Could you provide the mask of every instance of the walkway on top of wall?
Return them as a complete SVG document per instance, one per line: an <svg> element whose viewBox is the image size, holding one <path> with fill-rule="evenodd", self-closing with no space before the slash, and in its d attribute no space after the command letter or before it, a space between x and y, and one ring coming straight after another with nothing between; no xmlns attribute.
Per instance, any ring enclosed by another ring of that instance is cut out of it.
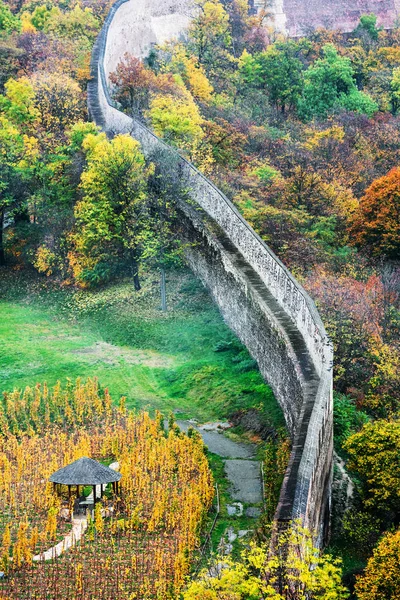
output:
<svg viewBox="0 0 400 600"><path fill-rule="evenodd" d="M246 279L247 287L264 305L269 313L273 314L274 318L280 325L285 334L300 367L303 384L304 403L302 409L301 420L297 427L292 446L291 461L291 468L285 486L286 497L294 498L295 493L299 467L302 456L311 415L315 403L315 399L320 381L303 338L301 334L285 311L281 307L263 282L260 277L218 225L212 219L213 233L233 263ZM280 513L282 520L291 518L292 505L288 503L281 504ZM210 221L210 217L203 212L203 220ZM197 218L199 213L197 209Z"/></svg>
<svg viewBox="0 0 400 600"><path fill-rule="evenodd" d="M286 418L294 437L290 463L283 485L277 519L285 521L302 516L314 527L319 527L329 500L329 493L332 458L332 353L329 341L315 305L301 286L237 211L234 206L204 175L140 123L121 113L114 104L109 92L104 65L108 33L117 11L130 0L118 0L111 10L93 51L91 70L93 78L88 87L88 101L92 118L105 130L111 133L129 133L142 143L145 154L150 155L159 148L174 155L183 180L191 191L190 197L201 209L193 220L190 215L190 207L181 207L197 230L207 238L219 257L228 277L233 276L240 288L233 314L240 319L241 303L248 297L253 299L253 314L249 319L248 335L243 334L263 368L263 376L271 375L275 382L276 396L283 405L292 403L295 407ZM158 20L162 14L161 4L170 18L176 7L167 1L147 0L145 4L132 3L131 7L138 11L139 20L133 18L133 30L129 31L126 20L117 19L121 31L113 29L114 43L124 33L127 40L139 38L140 49L154 42L146 27L142 30L141 25L151 19L153 7ZM215 297L222 311L229 306L218 295L218 285L209 276L208 281L216 291ZM265 335L265 343L257 338L257 329L260 325ZM281 386L280 374L284 380L286 367L289 380ZM290 364L282 362L283 352ZM270 365L278 370L267 373ZM267 349L275 353L268 359ZM275 333L269 338L268 329ZM116 47L110 39L111 49ZM211 257L211 269L215 265Z"/></svg>

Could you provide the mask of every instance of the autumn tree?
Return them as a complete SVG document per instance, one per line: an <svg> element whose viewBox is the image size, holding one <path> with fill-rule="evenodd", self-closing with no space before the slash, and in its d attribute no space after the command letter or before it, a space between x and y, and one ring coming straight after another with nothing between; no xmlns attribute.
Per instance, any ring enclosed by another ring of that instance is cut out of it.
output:
<svg viewBox="0 0 400 600"><path fill-rule="evenodd" d="M90 134L83 140L83 148L86 153L87 165L81 179L82 200L78 202L75 209L76 229L72 237L73 249L69 255L70 264L76 280L82 284L94 284L110 279L120 268L129 268L133 276L135 289L140 289L138 270L140 255L140 235L142 228L141 222L145 217L144 207L147 201L146 186L148 177L152 171L152 167L146 167L144 157L139 148L139 143L128 135L120 135L109 141L104 134L96 135Z"/></svg>
<svg viewBox="0 0 400 600"><path fill-rule="evenodd" d="M398 344L387 344L375 339L370 351L373 361L374 372L368 383L364 404L374 415L383 418L395 418L400 415L400 350Z"/></svg>
<svg viewBox="0 0 400 600"><path fill-rule="evenodd" d="M232 46L232 40L229 16L222 3L218 0L197 0L196 5L198 9L197 14L191 23L189 30L189 52L194 54L199 64L204 66L207 75L212 75L222 77L223 71L227 69L231 70L234 60L231 54ZM223 79L226 83L226 72Z"/></svg>
<svg viewBox="0 0 400 600"><path fill-rule="evenodd" d="M389 258L398 258L400 250L400 168L396 167L386 175L377 180L369 187L360 201L359 209L356 214L351 229L351 233L353 237L353 243L362 248L372 255L377 256L383 255Z"/></svg>
<svg viewBox="0 0 400 600"><path fill-rule="evenodd" d="M174 43L166 44L160 48L159 55L163 70L167 73L178 75L182 78L183 82L195 99L208 105L212 99L213 87L208 78L202 65L188 51L184 44Z"/></svg>
<svg viewBox="0 0 400 600"><path fill-rule="evenodd" d="M361 492L366 508L382 510L392 510L398 514L400 510L400 467L399 463L400 437L400 421L385 421L381 420L365 424L361 431L351 436L344 444L344 448L349 456L348 468L357 475L361 483Z"/></svg>
<svg viewBox="0 0 400 600"><path fill-rule="evenodd" d="M66 143L58 147L38 163L35 172L36 189L31 203L34 210L36 233L35 242L31 252L33 256L33 264L38 271L46 275L60 275L65 276L67 272L67 254L70 249L68 239L74 223L74 206L79 198L79 185L81 176L85 163L85 153L82 147L83 141L88 134L96 135L98 131L97 127L92 123L78 122L66 133Z"/></svg>
<svg viewBox="0 0 400 600"><path fill-rule="evenodd" d="M143 61L126 53L123 58L118 64L115 71L110 74L110 81L115 86L114 97L121 105L123 109L127 110L132 114L136 116L142 114L144 110L148 109L150 98L152 93L171 93L179 91L171 75L167 74L163 74L157 75L143 64Z"/></svg>
<svg viewBox="0 0 400 600"><path fill-rule="evenodd" d="M156 134L163 138L166 142L175 146L187 154L189 158L194 159L199 148L200 144L204 137L204 132L202 128L203 119L197 106L193 98L189 92L184 92L179 96L173 96L169 94L158 94L153 97L150 103L150 107L147 115L151 123L152 128Z"/></svg>
<svg viewBox="0 0 400 600"><path fill-rule="evenodd" d="M100 23L98 19L93 13L92 8L82 8L80 3L76 3L71 10L63 11L57 7L52 7L50 16L45 23L44 30L62 38L66 38L72 40L79 40L80 44L85 44L89 49L94 40L100 28Z"/></svg>
<svg viewBox="0 0 400 600"><path fill-rule="evenodd" d="M242 164L245 159L245 148L247 141L246 136L235 125L224 119L215 117L213 120L205 121L204 128L206 138L211 148L212 156L216 164L231 168L237 168Z"/></svg>
<svg viewBox="0 0 400 600"><path fill-rule="evenodd" d="M235 561L226 557L222 558L225 566L217 577L206 572L202 573L199 579L190 584L183 596L184 600L217 600L221 599L238 600L254 600L260 598L267 600L302 600L306 598L313 600L344 600L349 597L347 591L341 583L341 573L340 562L328 555L320 554L313 545L310 533L297 523L291 523L286 532L279 535L274 555L269 555L267 548L251 543L249 548L243 551L239 560Z"/></svg>
<svg viewBox="0 0 400 600"><path fill-rule="evenodd" d="M383 289L381 280L376 276L371 276L365 283L353 277L338 276L319 269L308 279L306 286L315 299L323 317L326 326L334 345L335 357L335 382L337 391L345 392L350 388L359 390L364 388L366 384L373 374L373 360L370 354L371 340L380 338L384 316Z"/></svg>
<svg viewBox="0 0 400 600"><path fill-rule="evenodd" d="M85 105L82 91L78 83L70 77L61 73L44 73L36 74L33 80L33 85L35 93L35 104L39 116L38 121L44 132L48 135L58 139L62 138L66 129L84 116Z"/></svg>
<svg viewBox="0 0 400 600"><path fill-rule="evenodd" d="M358 579L355 587L358 600L398 600L400 592L400 571L399 567L400 547L400 531L385 534L373 552L373 556L369 559L364 573Z"/></svg>

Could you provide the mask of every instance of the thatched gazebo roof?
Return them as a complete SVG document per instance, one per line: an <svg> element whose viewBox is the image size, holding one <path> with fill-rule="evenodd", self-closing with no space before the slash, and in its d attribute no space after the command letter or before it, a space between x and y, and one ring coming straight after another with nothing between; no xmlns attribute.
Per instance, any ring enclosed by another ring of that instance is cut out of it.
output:
<svg viewBox="0 0 400 600"><path fill-rule="evenodd" d="M117 482L121 479L121 474L115 470L111 469L92 459L83 457L60 469L50 476L49 481L54 483L72 486L79 485L103 485L108 483Z"/></svg>

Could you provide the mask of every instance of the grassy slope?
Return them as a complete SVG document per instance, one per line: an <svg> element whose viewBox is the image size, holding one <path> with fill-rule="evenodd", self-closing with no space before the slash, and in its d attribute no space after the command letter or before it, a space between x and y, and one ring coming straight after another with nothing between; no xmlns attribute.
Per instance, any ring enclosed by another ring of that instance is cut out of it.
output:
<svg viewBox="0 0 400 600"><path fill-rule="evenodd" d="M107 386L115 399L127 394L129 407L182 411L181 417L193 417L203 420L224 418L238 408L259 407L273 426L283 425L283 418L269 387L264 384L258 371L254 368L247 352L226 327L208 295L190 273L170 273L168 284L169 311L164 315L159 309L158 275L150 272L144 279L142 292L134 293L130 280L95 292L84 292L58 286L44 278L2 270L0 275L0 390L8 390L46 380L49 385L66 378L97 376L102 386ZM214 350L222 342L228 342L228 349L219 353Z"/></svg>

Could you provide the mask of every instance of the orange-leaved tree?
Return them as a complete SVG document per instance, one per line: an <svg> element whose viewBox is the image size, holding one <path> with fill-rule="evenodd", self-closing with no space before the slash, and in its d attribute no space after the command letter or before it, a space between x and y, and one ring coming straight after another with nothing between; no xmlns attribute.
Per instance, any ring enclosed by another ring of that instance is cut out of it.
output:
<svg viewBox="0 0 400 600"><path fill-rule="evenodd" d="M393 169L386 175L374 181L360 201L359 209L354 218L351 228L351 232L354 244L364 248L371 254L375 256L385 255L390 258L396 258L400 251L400 166Z"/></svg>

